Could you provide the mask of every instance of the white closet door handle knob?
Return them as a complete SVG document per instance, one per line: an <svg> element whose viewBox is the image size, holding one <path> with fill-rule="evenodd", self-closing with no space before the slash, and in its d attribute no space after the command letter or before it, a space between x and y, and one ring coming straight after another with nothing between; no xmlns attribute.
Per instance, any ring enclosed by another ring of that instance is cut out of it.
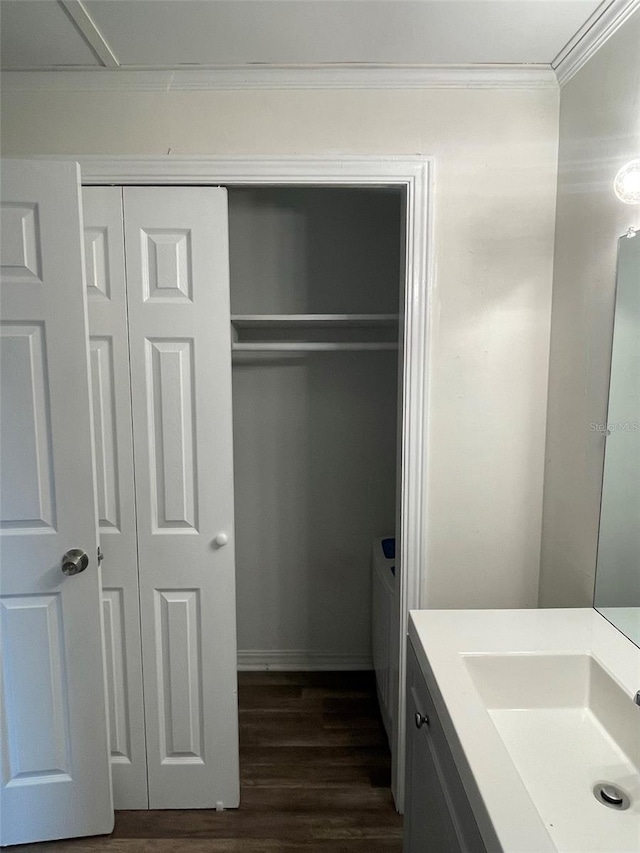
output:
<svg viewBox="0 0 640 853"><path fill-rule="evenodd" d="M228 535L223 532L216 534L214 541L217 546L221 547L225 546L228 542Z"/></svg>

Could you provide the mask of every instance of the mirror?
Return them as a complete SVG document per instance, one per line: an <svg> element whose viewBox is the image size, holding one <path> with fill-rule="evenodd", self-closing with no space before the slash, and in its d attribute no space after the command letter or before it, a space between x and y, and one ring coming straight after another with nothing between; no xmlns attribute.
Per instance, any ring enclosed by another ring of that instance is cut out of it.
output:
<svg viewBox="0 0 640 853"><path fill-rule="evenodd" d="M606 439L594 603L595 608L640 647L640 232L629 231L630 235L619 239L611 370L607 424L592 424L591 428L606 432Z"/></svg>

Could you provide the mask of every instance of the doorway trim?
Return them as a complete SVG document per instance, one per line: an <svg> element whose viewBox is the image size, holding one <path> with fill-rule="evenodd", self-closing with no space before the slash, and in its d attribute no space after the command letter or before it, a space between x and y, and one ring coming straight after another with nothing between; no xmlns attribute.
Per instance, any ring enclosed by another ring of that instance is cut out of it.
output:
<svg viewBox="0 0 640 853"><path fill-rule="evenodd" d="M434 276L433 221L433 158L418 156L248 156L234 157L169 155L160 157L92 156L64 157L80 162L83 185L233 185L391 187L403 189L405 196L404 316L401 321L400 338L403 353L402 438L400 489L400 529L396 534L400 541L399 555L401 564L399 591L400 623L397 710L393 734L392 789L398 811L404 811L404 781L406 642L409 610L418 608L424 603L421 598L422 578L426 575L429 365L431 298Z"/></svg>

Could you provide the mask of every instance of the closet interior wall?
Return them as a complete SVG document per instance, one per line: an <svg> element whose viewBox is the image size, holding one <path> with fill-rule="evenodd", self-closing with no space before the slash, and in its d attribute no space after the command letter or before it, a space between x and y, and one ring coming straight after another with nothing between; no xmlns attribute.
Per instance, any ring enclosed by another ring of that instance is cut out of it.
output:
<svg viewBox="0 0 640 853"><path fill-rule="evenodd" d="M402 227L401 192L385 189L252 187L229 189L231 315L344 315L343 319L319 329L294 321L295 331L267 325L243 339L268 341L265 350L233 353L233 394L238 648L240 669L371 668L371 548L373 539L393 534L395 528L398 359L396 321L388 318L399 313ZM328 340L346 342L346 349L311 351L295 348L297 340L321 345ZM383 315L377 328L363 328L363 316L351 323L352 315ZM348 346L360 346L373 335L379 344L349 352ZM290 349L278 350L277 339L286 338Z"/></svg>

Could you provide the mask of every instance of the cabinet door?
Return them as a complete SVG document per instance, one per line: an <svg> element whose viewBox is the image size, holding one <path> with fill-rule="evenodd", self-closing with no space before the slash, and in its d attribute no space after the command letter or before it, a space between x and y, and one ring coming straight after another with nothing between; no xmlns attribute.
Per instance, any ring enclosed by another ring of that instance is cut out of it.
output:
<svg viewBox="0 0 640 853"><path fill-rule="evenodd" d="M150 809L237 807L239 796L231 382L227 190L210 188L125 188L124 193L125 235L139 561L149 793Z"/></svg>
<svg viewBox="0 0 640 853"><path fill-rule="evenodd" d="M138 575L138 555L136 530L129 361L124 255L122 189L115 187L88 187L83 189L83 210L93 406L93 420L96 455L96 479L100 543L104 556L102 567L102 599L105 634L105 649L114 805L118 809L148 809L147 771L143 702Z"/></svg>
<svg viewBox="0 0 640 853"><path fill-rule="evenodd" d="M407 738L406 777L408 805L405 810L405 832L409 846L405 847L406 852L430 851L446 853L486 853L486 848L434 703L411 643L409 643L407 658ZM429 720L416 727L416 714Z"/></svg>
<svg viewBox="0 0 640 853"><path fill-rule="evenodd" d="M409 689L407 699L407 736L404 853L463 853L459 843L439 775L437 762L426 723L418 730L415 725L415 713L424 714L424 709L417 705L415 690Z"/></svg>

